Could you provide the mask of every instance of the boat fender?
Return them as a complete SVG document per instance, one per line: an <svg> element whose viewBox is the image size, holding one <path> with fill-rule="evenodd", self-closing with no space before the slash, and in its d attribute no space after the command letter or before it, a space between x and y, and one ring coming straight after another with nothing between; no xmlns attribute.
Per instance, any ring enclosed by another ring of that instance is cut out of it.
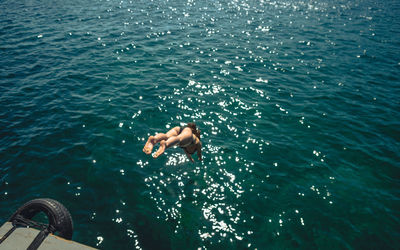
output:
<svg viewBox="0 0 400 250"><path fill-rule="evenodd" d="M72 218L69 212L62 204L55 200L47 198L42 198L38 199L35 199L28 202L23 205L10 217L9 221L15 223L15 221L21 218L31 220L37 213L44 212L48 218L48 222L49 224L45 231L48 233L58 233L58 236L68 240L72 240L73 230L73 225Z"/></svg>

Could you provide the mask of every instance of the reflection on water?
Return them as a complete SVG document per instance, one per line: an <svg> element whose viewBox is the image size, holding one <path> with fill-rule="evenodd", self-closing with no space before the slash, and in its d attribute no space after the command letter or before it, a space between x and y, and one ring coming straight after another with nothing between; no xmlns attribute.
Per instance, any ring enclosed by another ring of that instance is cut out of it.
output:
<svg viewBox="0 0 400 250"><path fill-rule="evenodd" d="M0 211L4 219L11 214L9 210L34 197L52 197L64 203L75 217L75 240L105 249L204 248L327 248L367 248L387 249L398 246L398 219L396 214L398 162L399 104L397 93L399 65L397 30L399 6L393 2L376 3L369 1L270 1L266 0L178 1L127 1L102 0L95 1L39 3L5 1L1 21L0 122L2 126L0 141L0 196L5 205ZM141 151L148 136L193 121L200 127L204 161L191 163L180 148L170 149L161 157L154 159Z"/></svg>

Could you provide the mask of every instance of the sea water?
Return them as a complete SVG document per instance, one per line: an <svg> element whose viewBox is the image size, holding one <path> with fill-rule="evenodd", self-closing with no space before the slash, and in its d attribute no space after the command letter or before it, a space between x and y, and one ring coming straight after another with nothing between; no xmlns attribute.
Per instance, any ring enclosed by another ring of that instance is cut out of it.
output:
<svg viewBox="0 0 400 250"><path fill-rule="evenodd" d="M31 199L45 197L56 199L70 210L74 223L74 240L103 249L349 249L398 249L400 245L399 219L400 135L400 1L344 0L222 0L218 1L180 0L14 1L1 1L0 25L0 213L3 223L21 205ZM203 162L190 163L181 148L171 148L156 160L141 151L149 136L195 121L200 129L203 146Z"/></svg>

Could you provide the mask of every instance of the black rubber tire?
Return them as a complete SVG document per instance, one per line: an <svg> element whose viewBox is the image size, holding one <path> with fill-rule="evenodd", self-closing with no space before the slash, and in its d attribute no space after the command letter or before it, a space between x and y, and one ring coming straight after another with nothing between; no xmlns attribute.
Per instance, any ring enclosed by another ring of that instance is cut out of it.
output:
<svg viewBox="0 0 400 250"><path fill-rule="evenodd" d="M68 210L60 203L52 199L45 198L41 198L32 200L26 203L22 206L10 217L9 221L12 222L17 215L20 215L27 219L32 219L37 213L44 212L48 218L49 224L53 226L56 230L58 232L58 236L68 240L72 240L73 230L73 225L72 218Z"/></svg>

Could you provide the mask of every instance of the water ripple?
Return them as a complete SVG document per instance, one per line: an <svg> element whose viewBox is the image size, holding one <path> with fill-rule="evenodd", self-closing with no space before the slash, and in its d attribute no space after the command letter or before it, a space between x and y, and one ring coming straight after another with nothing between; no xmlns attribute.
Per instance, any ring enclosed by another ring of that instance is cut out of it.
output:
<svg viewBox="0 0 400 250"><path fill-rule="evenodd" d="M239 1L235 0L211 1L112 1L99 0L75 2L23 2L3 1L0 22L0 126L0 197L6 205L0 210L4 219L27 200L37 197L53 197L67 206L73 215L76 234L73 239L103 249L206 248L327 248L398 248L398 219L396 206L399 170L399 105L398 90L400 59L398 54L399 6L392 0L380 4L370 1ZM156 161L141 151L148 136L195 120L202 132L203 161L192 164L180 149L170 149Z"/></svg>

